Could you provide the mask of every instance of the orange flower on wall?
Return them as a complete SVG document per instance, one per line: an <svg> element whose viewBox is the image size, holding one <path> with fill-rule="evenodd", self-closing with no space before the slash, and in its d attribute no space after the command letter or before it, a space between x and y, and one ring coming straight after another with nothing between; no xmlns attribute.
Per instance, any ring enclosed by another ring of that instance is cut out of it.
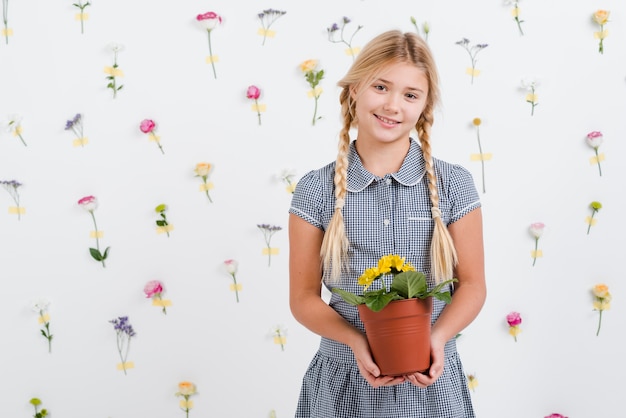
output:
<svg viewBox="0 0 626 418"><path fill-rule="evenodd" d="M592 18L593 22L594 22L600 26L600 30L595 32L594 33L594 37L599 40L599 50L598 48L599 53L603 54L604 50L604 46L603 41L608 35L608 30L604 29L604 26L608 23L609 19L610 11L600 9L593 13Z"/></svg>
<svg viewBox="0 0 626 418"><path fill-rule="evenodd" d="M599 312L599 317L597 330L596 335L597 336L599 335L602 323L602 315L604 311L610 309L610 304L612 297L606 284L596 284L592 289L592 293L594 298L593 303L593 310Z"/></svg>
<svg viewBox="0 0 626 418"><path fill-rule="evenodd" d="M209 181L209 177L213 169L213 165L209 163L205 162L197 163L194 170L196 174L195 177L200 177L203 183L200 187L200 191L203 191L206 195L209 201L212 202L211 195L210 197L209 190L213 188L213 183Z"/></svg>
<svg viewBox="0 0 626 418"><path fill-rule="evenodd" d="M185 381L179 383L178 387L179 391L175 393L175 396L184 398L180 402L180 408L186 413L186 417L189 418L189 413L193 406L193 403L190 399L191 396L197 394L196 387L194 383Z"/></svg>

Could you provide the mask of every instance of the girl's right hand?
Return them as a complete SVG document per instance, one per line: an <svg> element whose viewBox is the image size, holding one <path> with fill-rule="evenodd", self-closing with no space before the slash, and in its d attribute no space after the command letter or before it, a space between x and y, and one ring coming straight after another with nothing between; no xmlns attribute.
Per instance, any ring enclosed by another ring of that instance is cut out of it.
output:
<svg viewBox="0 0 626 418"><path fill-rule="evenodd" d="M372 387L391 386L403 383L406 379L402 376L380 376L380 370L374 361L365 335L362 335L351 347L355 357L360 373Z"/></svg>

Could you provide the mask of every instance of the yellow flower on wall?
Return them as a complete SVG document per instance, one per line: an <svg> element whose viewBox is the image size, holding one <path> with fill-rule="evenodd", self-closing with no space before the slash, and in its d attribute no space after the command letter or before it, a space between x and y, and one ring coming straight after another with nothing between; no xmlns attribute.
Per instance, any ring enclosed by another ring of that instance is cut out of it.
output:
<svg viewBox="0 0 626 418"><path fill-rule="evenodd" d="M608 30L605 30L604 27L609 20L610 11L601 9L600 9L593 13L592 18L593 22L594 22L600 26L600 30L595 32L594 33L594 37L599 40L599 53L603 54L604 50L604 46L603 43L604 39L608 36Z"/></svg>

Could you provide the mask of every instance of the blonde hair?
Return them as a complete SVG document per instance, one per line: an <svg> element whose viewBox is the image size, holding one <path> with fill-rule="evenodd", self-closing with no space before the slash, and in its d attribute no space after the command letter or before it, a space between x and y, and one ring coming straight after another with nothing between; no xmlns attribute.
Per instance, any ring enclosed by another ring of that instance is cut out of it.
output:
<svg viewBox="0 0 626 418"><path fill-rule="evenodd" d="M329 272L329 281L336 284L346 263L349 244L346 234L342 212L347 192L347 175L350 140L349 130L357 124L355 109L356 101L351 97L351 92L360 90L362 86L370 84L385 67L395 63L410 63L423 71L428 81L428 96L425 107L415 126L422 149L427 177L432 217L435 223L430 248L431 276L438 282L452 278L457 259L454 244L446 226L442 221L439 206L439 197L430 141L431 128L434 121L434 107L439 101L439 84L436 66L429 48L423 39L413 33L404 33L394 30L380 34L369 42L361 51L346 75L337 83L342 89L340 96L341 111L343 126L340 132L334 178L335 192L335 210L324 236L321 248L321 257L324 270Z"/></svg>

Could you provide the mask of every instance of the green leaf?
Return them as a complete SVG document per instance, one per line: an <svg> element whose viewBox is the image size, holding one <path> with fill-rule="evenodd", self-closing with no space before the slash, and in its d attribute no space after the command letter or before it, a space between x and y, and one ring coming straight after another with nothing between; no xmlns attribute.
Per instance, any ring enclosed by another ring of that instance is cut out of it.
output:
<svg viewBox="0 0 626 418"><path fill-rule="evenodd" d="M332 288L332 293L338 294L339 295L348 303L355 306L361 304L365 303L365 298L361 296L358 296L339 288Z"/></svg>
<svg viewBox="0 0 626 418"><path fill-rule="evenodd" d="M382 293L370 298L369 296L366 300L366 304L372 311L377 312L381 310L386 306L393 300L396 298L397 294L394 291L389 293Z"/></svg>
<svg viewBox="0 0 626 418"><path fill-rule="evenodd" d="M415 271L408 271L397 274L394 277L390 288L406 299L413 298L424 298L428 290L428 287L425 275L421 272Z"/></svg>
<svg viewBox="0 0 626 418"><path fill-rule="evenodd" d="M157 225L162 227L167 225L166 221L161 220L157 220L156 223Z"/></svg>
<svg viewBox="0 0 626 418"><path fill-rule="evenodd" d="M108 254L110 247L107 247L105 250L104 254L102 258L102 260L105 260L108 256Z"/></svg>
<svg viewBox="0 0 626 418"><path fill-rule="evenodd" d="M98 250L94 248L89 248L90 253L93 258L98 261L102 261L104 259L99 251L100 250Z"/></svg>

